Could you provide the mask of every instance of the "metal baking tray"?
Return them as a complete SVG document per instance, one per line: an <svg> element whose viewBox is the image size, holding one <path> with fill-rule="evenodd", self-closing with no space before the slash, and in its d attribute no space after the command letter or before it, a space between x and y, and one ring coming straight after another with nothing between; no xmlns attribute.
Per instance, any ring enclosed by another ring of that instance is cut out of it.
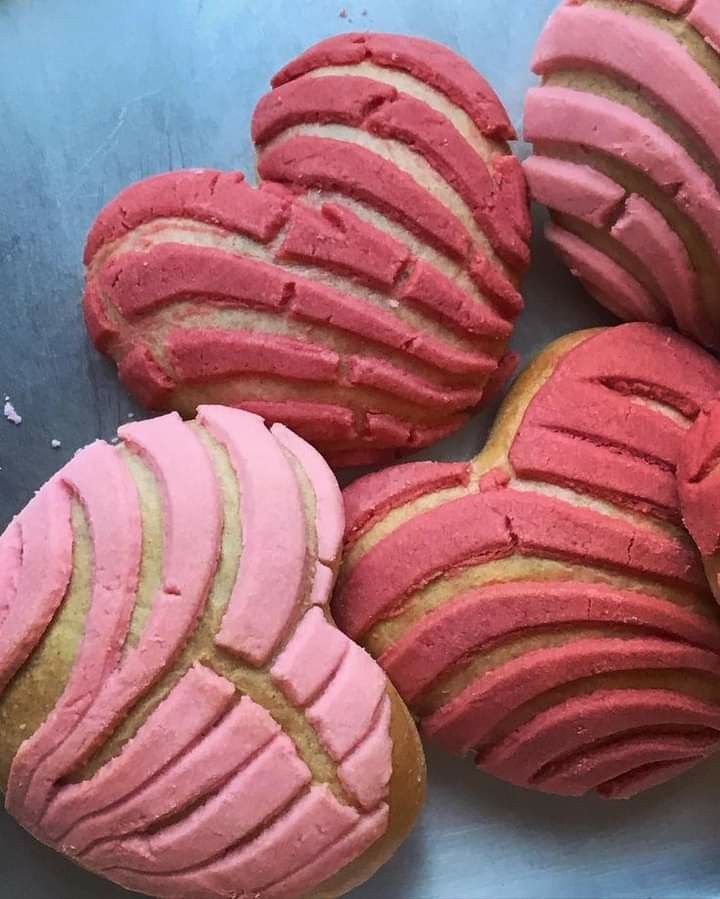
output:
<svg viewBox="0 0 720 899"><path fill-rule="evenodd" d="M274 71L309 44L336 31L369 29L419 34L443 42L464 54L490 79L520 130L523 97L532 80L529 63L534 42L556 0L151 0L0 0L0 400L7 394L23 419L18 427L0 417L0 529L24 505L37 487L81 446L98 437L110 438L129 415L144 415L119 386L113 369L90 347L81 318L81 255L85 233L99 208L128 182L170 168L199 165L252 170L249 116ZM686 776L626 803L553 798L511 787L474 770L472 764L429 751L429 800L416 829L388 866L353 894L354 899L706 899L720 896L720 760L707 762ZM119 899L129 894L85 872L37 843L0 811L0 899ZM613 321L580 290L543 241L538 217L533 266L526 284L527 307L512 342L524 361L560 333ZM494 412L487 409L459 434L423 453L424 458L466 459L481 449Z"/></svg>

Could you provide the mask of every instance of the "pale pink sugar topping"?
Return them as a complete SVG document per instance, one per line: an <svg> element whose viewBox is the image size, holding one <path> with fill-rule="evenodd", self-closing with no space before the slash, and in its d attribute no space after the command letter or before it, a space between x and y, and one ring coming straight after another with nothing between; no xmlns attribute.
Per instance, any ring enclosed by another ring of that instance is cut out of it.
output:
<svg viewBox="0 0 720 899"><path fill-rule="evenodd" d="M301 895L349 863L381 836L387 826L387 790L393 763L385 679L375 662L332 625L323 608L331 589L344 522L338 486L322 458L285 429L268 430L261 418L242 411L203 406L196 424L187 425L176 414L121 427L122 450L100 441L81 451L43 488L0 539L0 681L10 679L39 641L66 597L72 571L74 534L70 502L77 501L86 521L94 560L85 629L63 692L44 724L22 744L12 764L6 798L8 810L38 837L124 885L159 896L189 895L216 899L235 889L265 898ZM89 779L64 783L113 733L133 707L175 668L201 620L207 624L208 597L221 561L223 526L223 487L210 446L213 439L226 453L237 481L242 549L236 579L213 642L243 666L267 659L277 693L298 710L336 770L338 795L317 783L301 751L262 705L213 667L215 650L207 651L182 672L131 735ZM161 583L132 640L128 641L144 552L140 496L127 451L153 475L163 526ZM307 516L299 483L300 471L313 496L313 514Z"/></svg>

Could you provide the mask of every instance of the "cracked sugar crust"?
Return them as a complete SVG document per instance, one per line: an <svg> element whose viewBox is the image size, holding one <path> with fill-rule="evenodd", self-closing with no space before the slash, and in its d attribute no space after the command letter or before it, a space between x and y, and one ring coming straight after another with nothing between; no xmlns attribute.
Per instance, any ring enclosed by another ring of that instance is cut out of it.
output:
<svg viewBox="0 0 720 899"><path fill-rule="evenodd" d="M205 405L194 422L185 423L176 414L120 427L118 446L99 441L83 449L47 483L0 537L0 771L8 810L25 828L78 863L129 888L158 896L221 897L237 891L264 897L337 896L368 877L394 850L410 828L421 801L424 775L422 756L411 719L379 667L335 627L326 608L338 563L344 515L338 486L320 454L281 424L269 429L258 415Z"/></svg>
<svg viewBox="0 0 720 899"><path fill-rule="evenodd" d="M529 92L525 108L524 137L534 145L534 153L524 166L533 198L549 207L552 217L546 234L564 260L596 299L621 318L671 324L711 349L720 346L720 226L716 212L720 201L720 132L717 125L720 108L720 13L714 0L687 3L664 0L565 0L549 19L536 46L532 67L543 83Z"/></svg>
<svg viewBox="0 0 720 899"><path fill-rule="evenodd" d="M670 331L650 324L630 324L566 336L545 350L518 381L505 402L485 450L471 463L415 463L362 478L345 490L347 523L344 562L332 608L339 624L379 660L420 721L421 731L452 752L473 754L479 767L511 782L549 792L575 796L593 790L606 797L627 797L674 776L715 751L720 743L720 616L709 592L701 561L681 522L675 468L693 422L720 387L720 365L704 351Z"/></svg>
<svg viewBox="0 0 720 899"><path fill-rule="evenodd" d="M720 484L718 466L720 459L720 404L714 399L700 413L684 441L678 465L678 485L684 522L702 554L708 580L715 597L720 601L720 520L717 513Z"/></svg>
<svg viewBox="0 0 720 899"><path fill-rule="evenodd" d="M122 381L145 406L192 415L198 403L211 401L244 408L285 423L318 446L335 465L387 461L453 433L511 372L515 362L506 345L523 302L517 286L528 261L530 225L524 177L506 142L513 134L503 108L489 86L469 64L441 46L418 38L350 34L320 42L285 67L255 109L252 131L258 154L259 187L251 187L240 173L194 170L159 175L127 188L101 211L87 238L84 307L87 325L97 348L115 358Z"/></svg>

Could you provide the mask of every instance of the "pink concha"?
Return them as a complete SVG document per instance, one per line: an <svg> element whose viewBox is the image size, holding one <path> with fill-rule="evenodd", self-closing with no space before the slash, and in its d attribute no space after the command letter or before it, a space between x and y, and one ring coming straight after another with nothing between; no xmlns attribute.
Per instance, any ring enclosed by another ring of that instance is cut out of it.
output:
<svg viewBox="0 0 720 899"><path fill-rule="evenodd" d="M536 46L532 67L544 82L529 92L525 110L524 137L534 144L534 154L524 165L532 198L548 207L554 220L547 233L562 257L595 298L622 319L674 323L679 330L711 348L720 348L720 152L720 89L716 77L720 39L720 14L712 0L692 3L673 0L636 0L620 5L587 3L583 0L565 0L549 20Z"/></svg>
<svg viewBox="0 0 720 899"><path fill-rule="evenodd" d="M472 753L482 769L521 786L575 797L592 790L607 798L628 797L673 777L720 749L720 616L710 594L701 560L682 527L675 471L679 460L685 518L704 553L716 555L720 546L717 507L720 461L720 405L701 411L720 391L720 366L712 356L670 330L643 322L567 336L546 350L510 394L486 451L470 464L417 463L384 470L358 480L346 489L346 552L332 611L339 625L374 654L417 717L423 734L454 754ZM614 194L592 175L595 191L592 207L597 213ZM559 173L553 163L544 170L554 178Z"/></svg>
<svg viewBox="0 0 720 899"><path fill-rule="evenodd" d="M203 401L242 408L289 426L316 445L334 465L384 461L432 443L461 426L507 372L507 342L523 303L517 286L529 259L530 220L524 174L505 142L515 136L502 105L484 79L464 59L428 40L368 33L323 40L284 68L255 109L252 131L258 154L259 187L250 186L240 173L198 169L160 174L126 188L100 212L87 238L84 314L93 343L116 361L121 381L147 407L192 415Z"/></svg>
<svg viewBox="0 0 720 899"><path fill-rule="evenodd" d="M238 894L289 899L312 893L385 838L392 809L390 791L394 767L391 728L412 726L394 718L385 675L372 659L334 626L326 609L339 560L344 516L338 485L320 454L284 426L269 427L253 413L217 406L201 406L196 421L185 424L176 413L122 427L117 447L99 441L80 451L37 495L0 537L0 704L4 730L0 740L0 773L8 810L39 839L119 883L152 895L212 899ZM28 730L35 706L18 706L18 695L40 703L47 715ZM367 877L393 845L367 864ZM336 896L348 886L321 893Z"/></svg>

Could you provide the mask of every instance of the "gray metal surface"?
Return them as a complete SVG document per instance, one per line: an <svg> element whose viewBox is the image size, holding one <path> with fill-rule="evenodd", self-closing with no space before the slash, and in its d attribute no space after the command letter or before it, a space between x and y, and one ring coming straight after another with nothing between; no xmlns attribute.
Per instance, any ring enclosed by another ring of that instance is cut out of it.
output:
<svg viewBox="0 0 720 899"><path fill-rule="evenodd" d="M555 0L363 0L346 3L347 17L341 17L341 0L0 0L0 404L7 393L24 420L18 427L0 417L0 528L28 499L32 493L75 449L97 437L110 437L129 413L143 415L118 385L112 368L89 347L80 316L81 252L85 233L99 207L128 182L171 167L210 166L251 169L249 117L272 72L311 42L342 29L375 29L426 35L460 50L489 77L519 125L524 92L532 81L527 68L533 43ZM710 762L680 780L628 803L556 799L518 790L474 771L471 765L430 752L429 801L418 827L399 853L354 899L709 899L720 895L720 761ZM117 899L128 894L80 870L37 843L0 812L0 899ZM552 338L568 331L611 321L577 287L536 236L534 265L526 286L527 308L513 342L525 359ZM468 458L481 447L492 415L488 410L458 435L423 455L435 458Z"/></svg>

